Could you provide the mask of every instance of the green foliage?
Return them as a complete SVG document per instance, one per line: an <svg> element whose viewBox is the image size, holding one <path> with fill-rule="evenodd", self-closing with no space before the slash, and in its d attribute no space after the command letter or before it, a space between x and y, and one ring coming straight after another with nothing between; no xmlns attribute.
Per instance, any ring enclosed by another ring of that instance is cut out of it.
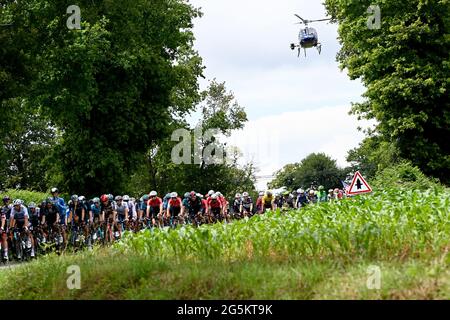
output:
<svg viewBox="0 0 450 320"><path fill-rule="evenodd" d="M347 170L352 172L359 171L364 172L365 178L370 178L375 177L376 173L397 163L401 160L397 149L394 144L384 141L378 136L370 136L363 140L358 147L349 151L346 160L352 164Z"/></svg>
<svg viewBox="0 0 450 320"><path fill-rule="evenodd" d="M407 162L402 162L387 168L378 173L373 183L374 186L380 189L385 188L403 188L413 190L426 190L438 186L437 182L427 177L416 167Z"/></svg>
<svg viewBox="0 0 450 320"><path fill-rule="evenodd" d="M200 100L197 79L202 73L201 59L193 49L192 20L200 15L199 11L186 2L179 0L172 1L166 0L155 1L137 0L121 2L105 0L92 2L87 0L78 2L82 12L82 30L68 30L66 26L68 1L29 0L9 4L6 10L14 27L7 32L17 51L24 52L18 63L31 71L24 79L17 79L17 86L24 86L28 81L33 85L27 90L10 90L13 96L26 96L32 105L39 107L62 132L62 139L54 151L60 165L67 191L94 195L100 191L118 193L122 191L126 178L140 163L148 147L168 136L168 125L174 115L184 115ZM6 72L6 85L14 87Z"/></svg>
<svg viewBox="0 0 450 320"><path fill-rule="evenodd" d="M450 184L450 145L447 140L450 135L450 108L448 88L449 83L450 63L449 54L450 50L450 6L448 1L413 0L409 1L385 0L379 3L381 11L381 29L369 29L366 24L368 16L364 13L373 1L326 0L325 5L329 14L339 23L339 34L342 47L337 57L342 69L347 69L351 79L361 79L367 89L364 95L367 101L354 104L352 112L362 118L376 119L378 123L376 130L384 141L394 144L402 158L409 160L426 174L438 177L443 183Z"/></svg>
<svg viewBox="0 0 450 320"><path fill-rule="evenodd" d="M299 163L289 164L276 173L276 177L269 185L270 188L277 188L285 186L290 190L298 189L299 187L308 188L312 185L316 187L323 185L327 189L338 187L342 187L340 180L345 178L346 174L344 171L337 167L336 162L324 153L314 153L309 155Z"/></svg>
<svg viewBox="0 0 450 320"><path fill-rule="evenodd" d="M25 205L31 202L34 202L38 204L42 201L49 197L51 195L48 193L38 192L34 191L20 190L9 189L2 192L0 194L0 199L4 197L2 196L8 195L12 200L16 199L20 199L25 201Z"/></svg>
<svg viewBox="0 0 450 320"><path fill-rule="evenodd" d="M181 142L165 140L147 152L145 161L132 177L127 190L140 195L147 193L150 189L157 190L162 194L173 191L183 194L188 191L194 190L205 194L211 189L219 191L228 197L234 197L235 193L244 190L250 192L254 191L255 169L252 163L239 165L238 161L241 155L237 148L227 148L220 135L229 136L233 130L242 129L247 119L246 113L236 100L232 92L228 92L224 83L219 83L213 79L206 91L202 92L203 99L199 107L201 111L201 118L193 130L187 124L181 121L170 126L170 130L184 129L189 131L191 140L186 143L191 146L191 153L189 157L192 163L186 164L175 164L171 157L172 149ZM223 159L220 163L207 163L205 150L214 146L216 150L224 150ZM213 137L205 137L205 133L210 129L215 130ZM194 158L198 158L200 163L195 163Z"/></svg>
<svg viewBox="0 0 450 320"><path fill-rule="evenodd" d="M181 227L176 230L158 229L128 236L112 247L72 255L68 254L62 256L50 255L0 274L0 298L7 299L195 299L269 299L293 298L306 299L339 298L352 299L449 298L448 244L450 240L450 190L437 186L423 191L393 187L375 190L373 194L331 203L309 206L299 211L295 210L286 213L274 212L229 224L204 225L198 228ZM78 264L82 271L82 290L68 290L66 267ZM379 265L383 273L381 290L367 290L367 268L371 265ZM29 278L29 274L40 274L46 276Z"/></svg>

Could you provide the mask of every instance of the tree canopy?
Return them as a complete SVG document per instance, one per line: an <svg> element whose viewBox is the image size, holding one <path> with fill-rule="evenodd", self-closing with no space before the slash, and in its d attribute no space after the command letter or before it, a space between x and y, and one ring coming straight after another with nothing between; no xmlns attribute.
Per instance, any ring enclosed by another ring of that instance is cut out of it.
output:
<svg viewBox="0 0 450 320"><path fill-rule="evenodd" d="M366 11L373 1L367 0L356 1L338 0L325 0L326 9L332 18L339 23L338 33L342 47L337 57L342 69L346 69L351 79L361 79L367 89L364 95L366 101L353 104L352 112L361 118L376 119L378 123L376 130L381 139L394 145L402 158L409 160L427 174L440 178L442 182L450 183L450 107L448 90L450 69L450 34L450 6L448 0L414 0L408 1L386 0L380 2L381 28L368 28Z"/></svg>
<svg viewBox="0 0 450 320"><path fill-rule="evenodd" d="M335 160L332 159L324 153L312 153L298 163L289 164L277 172L274 180L270 182L269 187L272 188L279 188L284 186L288 188L288 190L294 190L300 187L305 188L323 186L327 189L338 187L342 187L340 180L344 180L346 177L346 172L338 167Z"/></svg>
<svg viewBox="0 0 450 320"><path fill-rule="evenodd" d="M184 115L194 107L200 100L197 80L203 69L201 59L193 48L192 20L200 15L199 11L183 0L161 0L153 1L139 0L117 1L107 0L99 1L81 0L76 3L81 8L81 30L69 30L65 24L69 16L66 11L71 2L64 0L25 0L16 2L10 1L0 11L1 21L10 23L12 27L1 29L0 38L10 45L6 50L2 44L0 76L2 106L12 98L26 98L29 104L48 118L61 132L60 142L53 149L62 173L62 181L68 191L93 195L101 191L114 193L122 191L126 178L140 163L150 145L170 135L170 124L175 116Z"/></svg>

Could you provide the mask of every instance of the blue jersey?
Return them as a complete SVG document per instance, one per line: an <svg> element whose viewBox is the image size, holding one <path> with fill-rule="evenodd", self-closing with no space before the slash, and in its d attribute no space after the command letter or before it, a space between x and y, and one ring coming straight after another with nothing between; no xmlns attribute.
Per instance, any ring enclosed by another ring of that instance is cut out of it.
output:
<svg viewBox="0 0 450 320"><path fill-rule="evenodd" d="M61 224L65 224L65 219L68 214L64 199L59 197L54 197L52 198L58 211L60 215Z"/></svg>
<svg viewBox="0 0 450 320"><path fill-rule="evenodd" d="M98 207L94 204L92 204L90 208L91 211L93 215L93 217L98 216L101 214L101 206L98 206Z"/></svg>

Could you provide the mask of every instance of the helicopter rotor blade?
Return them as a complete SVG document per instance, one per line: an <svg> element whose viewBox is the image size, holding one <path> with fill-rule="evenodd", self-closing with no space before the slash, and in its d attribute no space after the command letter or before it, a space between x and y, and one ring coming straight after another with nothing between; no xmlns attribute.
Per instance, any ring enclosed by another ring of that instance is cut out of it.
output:
<svg viewBox="0 0 450 320"><path fill-rule="evenodd" d="M305 24L306 24L310 21L304 19L297 14L293 14L298 18Z"/></svg>
<svg viewBox="0 0 450 320"><path fill-rule="evenodd" d="M330 18L326 18L328 19L324 19L312 20L308 20L308 22L315 22L328 21L332 19Z"/></svg>

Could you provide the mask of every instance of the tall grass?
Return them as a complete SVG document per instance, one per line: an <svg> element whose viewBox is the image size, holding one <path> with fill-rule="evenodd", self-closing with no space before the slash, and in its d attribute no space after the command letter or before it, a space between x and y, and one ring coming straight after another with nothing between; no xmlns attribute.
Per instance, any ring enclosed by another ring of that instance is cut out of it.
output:
<svg viewBox="0 0 450 320"><path fill-rule="evenodd" d="M135 252L161 259L172 257L180 258L223 259L231 260L256 257L281 256L288 258L299 257L308 259L323 258L331 258L352 259L357 256L362 258L386 260L407 255L419 256L440 252L450 245L450 193L448 189L436 187L427 191L390 189L367 196L362 196L338 202L310 206L304 209L283 213L277 211L245 220L236 221L230 224L205 225L198 228L184 227L174 230L169 229L146 231L137 235L129 235L115 247L121 252Z"/></svg>

